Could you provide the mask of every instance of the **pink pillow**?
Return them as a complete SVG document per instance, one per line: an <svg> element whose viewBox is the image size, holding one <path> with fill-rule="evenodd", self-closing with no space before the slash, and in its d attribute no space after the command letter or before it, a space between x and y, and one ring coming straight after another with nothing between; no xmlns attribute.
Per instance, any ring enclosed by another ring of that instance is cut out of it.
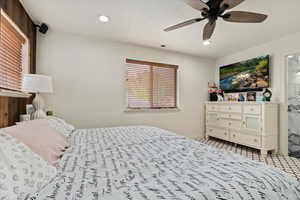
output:
<svg viewBox="0 0 300 200"><path fill-rule="evenodd" d="M31 150L38 154L51 164L55 166L55 165L62 153L69 145L65 136L53 129L47 125L46 126L42 120L41 123L26 123L2 129L6 133L16 138L20 141L26 145L31 148Z"/></svg>

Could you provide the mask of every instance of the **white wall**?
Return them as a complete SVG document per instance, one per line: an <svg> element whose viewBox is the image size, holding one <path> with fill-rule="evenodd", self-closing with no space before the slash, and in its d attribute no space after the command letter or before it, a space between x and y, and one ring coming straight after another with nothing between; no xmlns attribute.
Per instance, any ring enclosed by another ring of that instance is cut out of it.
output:
<svg viewBox="0 0 300 200"><path fill-rule="evenodd" d="M142 47L126 44L101 40L95 40L69 34L49 32L46 36L40 35L38 39L37 56L37 73L45 74L53 76L54 80L54 93L49 95L44 95L49 109L53 110L56 115L64 118L71 123L80 128L95 127L104 127L128 125L148 125L155 126L170 130L179 134L195 138L203 136L204 118L203 102L207 100L207 82L215 79L215 62L211 60L177 53ZM138 59L142 60L179 65L179 98L181 111L177 112L127 113L124 112L125 104L125 72L126 68L125 61L126 58Z"/></svg>
<svg viewBox="0 0 300 200"><path fill-rule="evenodd" d="M273 93L273 101L279 102L281 104L280 109L280 148L282 153L287 154L287 138L288 134L287 123L287 115L285 111L287 110L286 101L286 55L292 54L300 52L300 33L296 34L287 36L278 40L274 41L258 46L230 55L224 57L217 60L217 66L222 66L222 65L229 64L264 55L271 54L271 86ZM217 67L216 74L216 80L218 81L219 68Z"/></svg>

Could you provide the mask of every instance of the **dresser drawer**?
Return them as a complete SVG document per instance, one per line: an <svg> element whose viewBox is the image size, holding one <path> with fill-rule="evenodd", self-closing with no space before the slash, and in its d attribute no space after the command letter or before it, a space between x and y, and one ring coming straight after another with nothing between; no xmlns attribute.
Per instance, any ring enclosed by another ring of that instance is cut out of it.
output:
<svg viewBox="0 0 300 200"><path fill-rule="evenodd" d="M209 125L216 126L218 125L218 114L215 112L207 112L206 119L206 125L209 126Z"/></svg>
<svg viewBox="0 0 300 200"><path fill-rule="evenodd" d="M241 113L242 111L242 106L238 105L224 105L220 106L220 107L219 111L223 112L236 113Z"/></svg>
<svg viewBox="0 0 300 200"><path fill-rule="evenodd" d="M206 119L213 120L217 120L218 118L218 113L214 112L208 112L206 115Z"/></svg>
<svg viewBox="0 0 300 200"><path fill-rule="evenodd" d="M249 135L243 134L238 131L235 131L231 130L230 133L230 138L232 142L238 143L240 144L247 145L260 148L261 146L261 137L259 136Z"/></svg>
<svg viewBox="0 0 300 200"><path fill-rule="evenodd" d="M206 125L209 126L218 126L221 124L219 122L221 121L218 119L206 119Z"/></svg>
<svg viewBox="0 0 300 200"><path fill-rule="evenodd" d="M208 104L206 106L207 111L210 112L215 112L219 110L218 108L219 106L220 105Z"/></svg>
<svg viewBox="0 0 300 200"><path fill-rule="evenodd" d="M206 130L206 135L209 136L215 137L220 139L229 140L230 136L229 138L229 132L226 130L217 128L207 127Z"/></svg>
<svg viewBox="0 0 300 200"><path fill-rule="evenodd" d="M242 115L241 114L237 114L225 113L221 113L220 115L219 113L219 118L227 119L242 120Z"/></svg>
<svg viewBox="0 0 300 200"><path fill-rule="evenodd" d="M261 111L261 106L259 105L245 105L244 108L244 112L245 114L249 114L260 115Z"/></svg>
<svg viewBox="0 0 300 200"><path fill-rule="evenodd" d="M221 119L219 123L219 125L225 128L242 128L242 121L236 120L223 120Z"/></svg>

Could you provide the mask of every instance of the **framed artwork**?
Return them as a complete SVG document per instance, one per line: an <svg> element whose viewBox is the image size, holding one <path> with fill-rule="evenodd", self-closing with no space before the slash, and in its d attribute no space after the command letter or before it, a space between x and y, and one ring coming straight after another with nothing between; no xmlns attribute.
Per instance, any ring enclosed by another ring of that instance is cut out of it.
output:
<svg viewBox="0 0 300 200"><path fill-rule="evenodd" d="M239 95L238 101L242 102L245 101L245 98L243 94L241 92Z"/></svg>
<svg viewBox="0 0 300 200"><path fill-rule="evenodd" d="M247 92L247 101L256 101L256 92Z"/></svg>

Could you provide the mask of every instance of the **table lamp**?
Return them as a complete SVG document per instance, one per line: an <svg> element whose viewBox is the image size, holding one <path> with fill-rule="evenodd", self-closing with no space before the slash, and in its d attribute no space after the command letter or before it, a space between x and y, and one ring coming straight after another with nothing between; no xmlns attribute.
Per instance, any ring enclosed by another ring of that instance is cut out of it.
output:
<svg viewBox="0 0 300 200"><path fill-rule="evenodd" d="M22 86L22 90L23 92L34 93L36 94L34 99L32 103L34 108L35 108L35 112L31 115L33 119L44 118L46 117L46 114L44 110L44 103L43 98L39 95L42 93L52 93L53 91L52 81L52 77L38 74L25 74L23 75Z"/></svg>

